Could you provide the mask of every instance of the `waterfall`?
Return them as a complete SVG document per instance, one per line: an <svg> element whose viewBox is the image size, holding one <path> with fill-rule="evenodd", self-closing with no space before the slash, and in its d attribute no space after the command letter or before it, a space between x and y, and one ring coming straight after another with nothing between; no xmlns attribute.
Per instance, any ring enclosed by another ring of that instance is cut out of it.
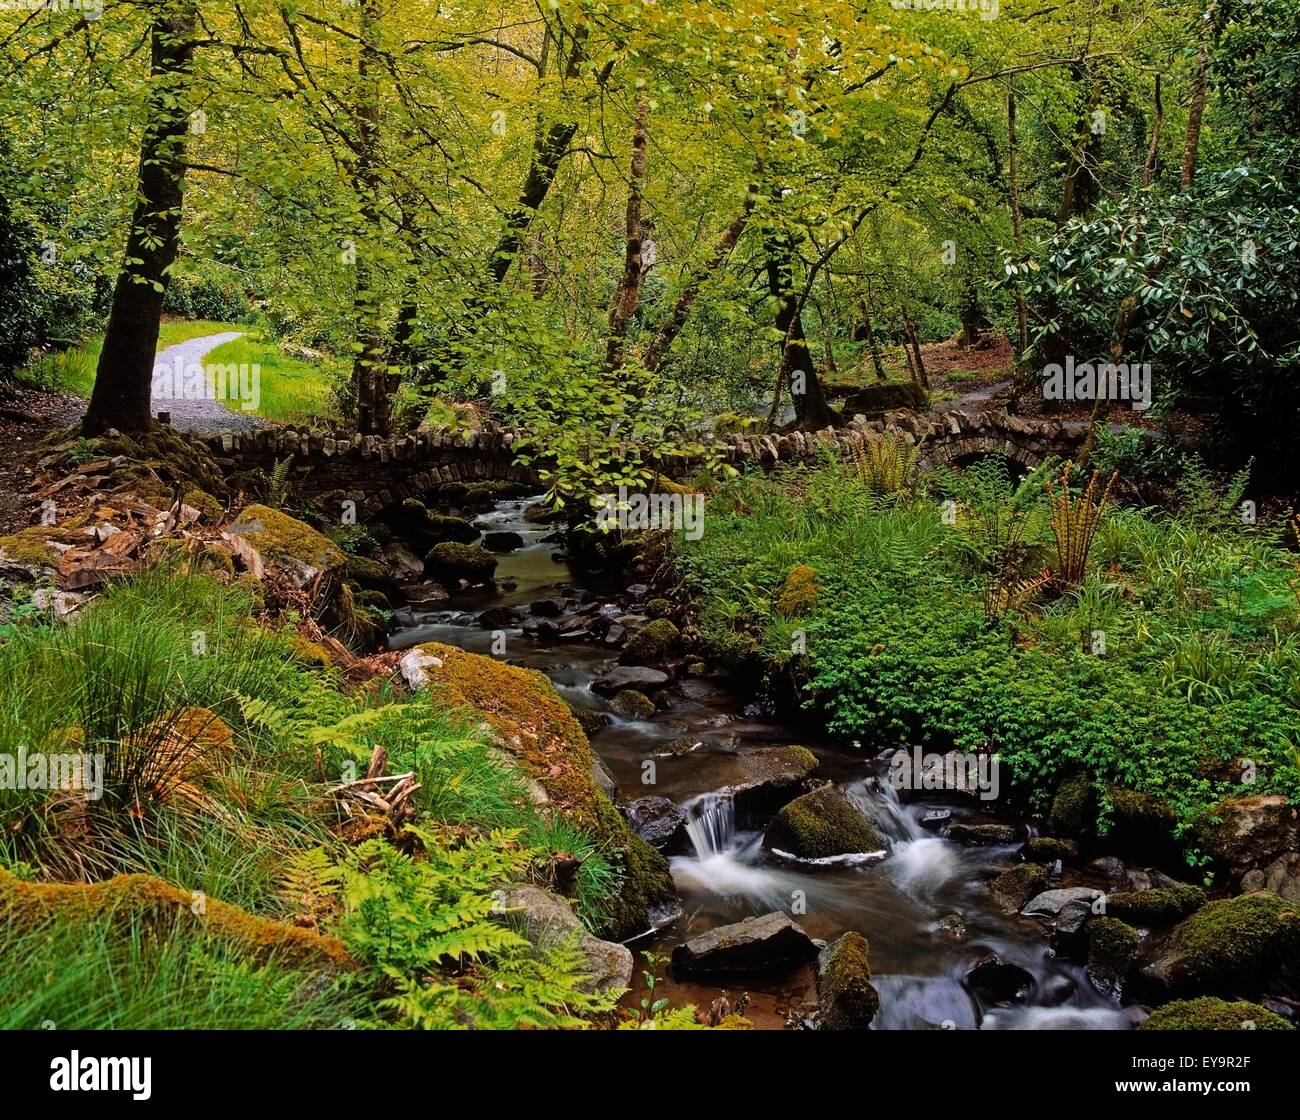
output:
<svg viewBox="0 0 1300 1120"><path fill-rule="evenodd" d="M685 827L697 858L703 860L727 851L734 845L736 833L734 801L729 793L709 793L696 798L687 805L688 817Z"/></svg>

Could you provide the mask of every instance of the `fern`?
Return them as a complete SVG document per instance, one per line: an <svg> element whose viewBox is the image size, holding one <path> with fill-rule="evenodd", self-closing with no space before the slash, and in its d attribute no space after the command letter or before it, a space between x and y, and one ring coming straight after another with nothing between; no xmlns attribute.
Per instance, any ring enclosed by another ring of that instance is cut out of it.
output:
<svg viewBox="0 0 1300 1120"><path fill-rule="evenodd" d="M282 508L288 493L289 472L295 456L291 453L284 460L275 459L268 481L268 493L267 504L273 508L278 509Z"/></svg>

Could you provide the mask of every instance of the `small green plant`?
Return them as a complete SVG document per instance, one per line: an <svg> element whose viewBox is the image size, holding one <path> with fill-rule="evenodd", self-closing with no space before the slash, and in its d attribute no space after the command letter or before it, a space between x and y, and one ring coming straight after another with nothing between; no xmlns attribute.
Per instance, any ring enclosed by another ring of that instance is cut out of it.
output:
<svg viewBox="0 0 1300 1120"><path fill-rule="evenodd" d="M917 446L891 431L878 436L865 438L852 444L853 457L861 479L873 493L883 495L899 493L909 489L914 479L918 455Z"/></svg>
<svg viewBox="0 0 1300 1120"><path fill-rule="evenodd" d="M268 479L268 491L267 504L276 509L282 509L287 498L289 481L289 473L294 457L292 453L282 460L276 458Z"/></svg>
<svg viewBox="0 0 1300 1120"><path fill-rule="evenodd" d="M660 983L657 971L669 962L668 955L645 951L641 954L647 967L641 972L648 992L639 1001L638 1019L642 1023L652 1021L669 1007L671 1002L667 997L655 997L655 988Z"/></svg>

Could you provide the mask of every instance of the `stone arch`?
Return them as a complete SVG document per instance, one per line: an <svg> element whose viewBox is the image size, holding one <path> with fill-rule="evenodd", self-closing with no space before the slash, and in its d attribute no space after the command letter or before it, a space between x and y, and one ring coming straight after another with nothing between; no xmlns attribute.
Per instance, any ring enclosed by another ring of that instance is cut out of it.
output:
<svg viewBox="0 0 1300 1120"><path fill-rule="evenodd" d="M926 446L918 464L921 469L933 469L941 466L956 465L962 460L987 455L997 455L1012 461L1028 471L1042 465L1043 455L1021 445L1012 439L997 435L979 434L939 440Z"/></svg>

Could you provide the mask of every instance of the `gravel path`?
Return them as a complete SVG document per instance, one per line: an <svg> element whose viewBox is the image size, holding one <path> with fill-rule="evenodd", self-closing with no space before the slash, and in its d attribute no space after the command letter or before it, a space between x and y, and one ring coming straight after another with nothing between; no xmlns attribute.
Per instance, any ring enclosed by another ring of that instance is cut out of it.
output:
<svg viewBox="0 0 1300 1120"><path fill-rule="evenodd" d="M264 426L264 421L252 412L230 408L225 401L209 399L180 399L157 395L158 386L155 382L155 394L151 400L151 411L155 416L160 412L170 412L172 426L181 431L207 433L225 430L252 430ZM165 348L157 353L155 369L164 365L170 373L178 368L183 372L180 384L184 386L183 371L193 364L202 364L207 354L218 346L241 337L245 332L231 331L196 338ZM238 404L238 384L227 390Z"/></svg>

